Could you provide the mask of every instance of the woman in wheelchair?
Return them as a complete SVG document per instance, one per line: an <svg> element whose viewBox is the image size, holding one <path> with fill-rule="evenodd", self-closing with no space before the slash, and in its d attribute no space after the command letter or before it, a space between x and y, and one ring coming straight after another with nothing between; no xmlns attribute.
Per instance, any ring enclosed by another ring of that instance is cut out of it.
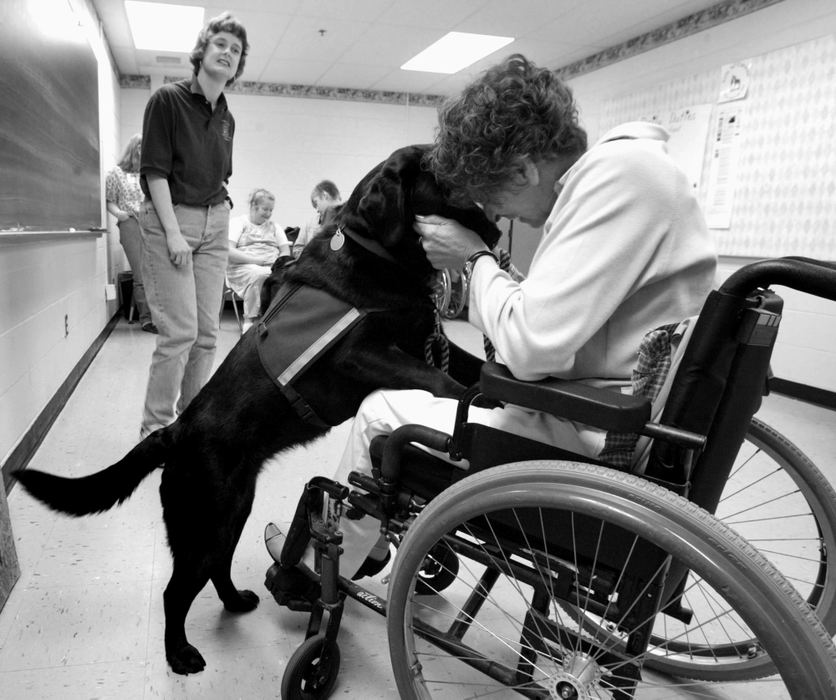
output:
<svg viewBox="0 0 836 700"><path fill-rule="evenodd" d="M578 380L628 393L637 349L646 331L696 314L715 280L716 255L695 195L687 179L666 151L666 130L651 123L628 123L613 128L589 149L571 92L554 74L516 54L490 70L442 107L430 165L439 180L463 197L477 202L494 216L520 220L543 231L526 279L519 283L503 270L479 237L456 222L436 216L419 218L414 224L433 267L462 270L468 285L469 322L481 330L494 346L497 357L520 380L556 377ZM411 422L452 433L458 402L419 391L379 391L369 396L359 410L334 480L346 484L349 471L371 472L369 445L374 437ZM509 404L499 408L470 407L469 420L607 462L606 432ZM381 569L370 560L388 557L388 547L379 545L379 522L369 517L353 520L343 516L340 526L343 536L340 572L347 577ZM316 596L308 577L289 569L275 585L286 590L288 600ZM267 529L268 548L278 562L278 530L272 523Z"/></svg>

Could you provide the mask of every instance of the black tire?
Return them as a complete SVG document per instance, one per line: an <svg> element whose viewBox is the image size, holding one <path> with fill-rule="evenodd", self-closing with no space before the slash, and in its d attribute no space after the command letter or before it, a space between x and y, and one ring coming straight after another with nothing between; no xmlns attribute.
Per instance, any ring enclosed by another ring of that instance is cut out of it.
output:
<svg viewBox="0 0 836 700"><path fill-rule="evenodd" d="M624 697L625 669L636 668L641 675L636 696L651 687L662 698L665 689L691 697L701 695L701 683L658 675L648 666L659 657L693 667L695 658L655 646L633 656L617 645L632 608L657 581L668 591L677 571L692 570L701 578L701 587L685 595L701 637L738 635L745 641L736 658L701 660L721 683L703 687L706 696L741 697L730 677L753 679L777 673L767 684L775 697L810 698L836 697L836 648L814 614L780 573L756 550L719 521L690 502L637 477L600 467L566 462L526 462L489 469L462 480L432 501L411 526L397 554L389 586L388 631L392 667L402 698L461 697L460 683L469 693L514 691L527 695L560 697L564 684L574 685L579 697ZM442 540L470 556L461 563L460 574L444 595L422 600L413 591L425 555ZM609 557L624 557L624 567L645 564L647 551L662 552L661 564L635 598L619 597L626 579L609 570ZM556 602L561 595L591 609L591 599L611 585L597 637L581 630ZM547 601L536 614L529 599L539 589ZM462 609L480 592L483 606L475 612ZM656 624L683 624L668 615L656 615ZM637 632L655 619L651 614L626 632ZM609 606L629 605L614 622ZM486 588L483 583L487 572L499 579ZM607 542L620 544L605 554ZM664 638L675 637L670 626ZM509 537L517 522L517 537ZM620 546L625 534L629 546Z"/></svg>
<svg viewBox="0 0 836 700"><path fill-rule="evenodd" d="M455 581L459 571L459 561L457 555L448 547L441 543L429 551L420 571L416 584L415 592L419 595L433 595L441 593Z"/></svg>
<svg viewBox="0 0 836 700"><path fill-rule="evenodd" d="M723 492L715 516L748 541L794 586L802 598L810 605L831 635L836 634L836 578L833 561L828 561L828 553L836 551L836 491L811 460L794 444L768 425L754 418ZM657 628L652 638L653 645L667 648L669 654L649 656L646 665L663 673L704 680L740 680L752 677L751 668L747 663L735 664L740 648L748 644L742 638L711 644L694 633L672 640L663 628ZM578 609L565 604L563 610L589 633L601 635L607 632L598 617L581 615ZM691 590L701 585L700 578L691 572L685 588ZM757 646L757 640L751 639L747 646ZM612 643L618 645L620 641L612 634ZM719 660L716 664L707 663L708 659Z"/></svg>
<svg viewBox="0 0 836 700"><path fill-rule="evenodd" d="M329 642L323 634L318 634L307 639L300 645L289 659L282 679L281 696L283 700L313 700L329 697L335 686L340 666L340 653L338 645L334 642Z"/></svg>
<svg viewBox="0 0 836 700"><path fill-rule="evenodd" d="M760 551L793 585L814 610L831 635L836 634L836 562L828 560L828 553L836 552L836 491L812 461L793 443L768 425L754 418L715 515Z"/></svg>

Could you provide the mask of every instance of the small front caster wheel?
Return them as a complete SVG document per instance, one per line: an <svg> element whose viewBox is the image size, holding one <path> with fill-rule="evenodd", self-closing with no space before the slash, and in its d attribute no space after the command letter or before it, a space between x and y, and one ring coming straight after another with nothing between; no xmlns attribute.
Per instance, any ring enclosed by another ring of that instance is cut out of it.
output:
<svg viewBox="0 0 836 700"><path fill-rule="evenodd" d="M336 642L329 642L323 633L306 639L290 657L282 680L281 693L282 700L308 700L326 698L330 695L336 683L340 662L340 651Z"/></svg>

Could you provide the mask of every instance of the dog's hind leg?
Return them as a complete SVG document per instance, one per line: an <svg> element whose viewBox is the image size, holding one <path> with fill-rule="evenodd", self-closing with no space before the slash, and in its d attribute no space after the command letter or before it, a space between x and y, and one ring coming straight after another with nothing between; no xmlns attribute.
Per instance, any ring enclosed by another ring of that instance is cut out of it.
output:
<svg viewBox="0 0 836 700"><path fill-rule="evenodd" d="M195 557L179 556L175 553L173 572L164 593L165 627L165 649L168 662L174 672L180 674L196 673L202 671L206 664L200 652L188 642L185 632L185 619L191 605L198 594L209 580L209 573L204 561L195 561Z"/></svg>

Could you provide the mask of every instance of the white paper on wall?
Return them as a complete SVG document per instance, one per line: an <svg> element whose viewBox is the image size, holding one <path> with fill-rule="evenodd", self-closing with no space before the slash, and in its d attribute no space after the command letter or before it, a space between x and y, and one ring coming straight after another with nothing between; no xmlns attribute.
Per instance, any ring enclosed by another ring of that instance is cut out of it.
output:
<svg viewBox="0 0 836 700"><path fill-rule="evenodd" d="M742 103L732 103L718 106L713 133L706 198L706 220L710 229L730 229L735 190L737 184L740 144L742 132L743 108Z"/></svg>
<svg viewBox="0 0 836 700"><path fill-rule="evenodd" d="M700 187L704 160L705 147L711 122L712 104L703 104L670 111L665 119L659 121L670 132L670 138L667 144L670 155L684 171L693 189L698 191Z"/></svg>
<svg viewBox="0 0 836 700"><path fill-rule="evenodd" d="M721 70L721 87L717 102L722 103L742 99L747 95L749 87L749 66L745 63L735 63L724 65Z"/></svg>

